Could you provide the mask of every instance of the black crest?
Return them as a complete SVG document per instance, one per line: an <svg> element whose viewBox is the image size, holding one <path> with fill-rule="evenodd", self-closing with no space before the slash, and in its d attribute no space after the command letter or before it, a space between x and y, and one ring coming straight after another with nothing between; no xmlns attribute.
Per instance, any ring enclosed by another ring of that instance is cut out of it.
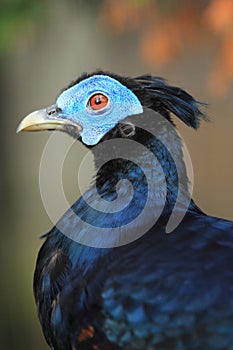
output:
<svg viewBox="0 0 233 350"><path fill-rule="evenodd" d="M169 85L164 79L156 77L152 77L151 75L144 75L135 78L135 81L140 84L141 88L141 92L138 97L142 96L144 99L142 102L145 107L151 108L159 112L164 115L165 111L170 112L177 116L180 119L187 125L192 127L196 129L199 128L200 118L207 119L204 113L200 109L201 106L205 106L205 103L200 102L195 100L191 95L182 89L178 87ZM137 94L137 91L134 92Z"/></svg>

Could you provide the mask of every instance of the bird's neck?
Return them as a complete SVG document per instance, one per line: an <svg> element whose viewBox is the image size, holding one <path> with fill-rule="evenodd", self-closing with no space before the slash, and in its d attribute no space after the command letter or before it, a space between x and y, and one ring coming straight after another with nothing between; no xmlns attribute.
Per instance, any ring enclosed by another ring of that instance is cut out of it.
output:
<svg viewBox="0 0 233 350"><path fill-rule="evenodd" d="M107 253L107 249L91 250L85 246L103 248L115 248L135 241L148 232L158 221L163 224L162 234L177 200L179 189L182 193L181 200L187 195L188 187L185 165L183 160L181 140L173 132L161 134L158 138L143 132L143 134L137 133L133 139L125 139L117 138L102 142L93 150L97 171L95 184L75 203L58 225L62 232L76 242L83 243L77 247L69 246L73 261L78 260L83 266L93 258L93 261L102 255ZM179 169L180 180L178 178L177 169ZM159 234L158 239L163 236Z"/></svg>
<svg viewBox="0 0 233 350"><path fill-rule="evenodd" d="M182 147L182 142L174 127L169 128L162 126L155 136L145 131L138 131L133 138L117 138L105 141L101 144L96 153L94 153L97 171L96 180L96 186L99 193L103 198L109 201L125 197L131 197L133 207L143 207L148 200L154 209L163 207L165 212L172 210L178 198L182 207L183 200L187 201L190 196L189 191L189 186L186 168L183 158Z"/></svg>
<svg viewBox="0 0 233 350"><path fill-rule="evenodd" d="M171 218L175 218L175 223L179 224L180 213L187 213L184 209L185 202L187 211L190 201L188 189L188 181L182 153L182 143L174 129L162 124L160 129L158 125L154 135L143 129L137 128L133 136L126 138L120 138L118 133L104 140L92 149L97 170L95 182L72 207L67 215L73 223L71 232L76 236L71 238L85 245L89 245L93 247L110 248L120 246L136 240L150 230L160 219L163 227L168 226ZM62 229L66 229L61 221ZM173 212L178 214L174 217ZM78 229L74 230L76 224Z"/></svg>

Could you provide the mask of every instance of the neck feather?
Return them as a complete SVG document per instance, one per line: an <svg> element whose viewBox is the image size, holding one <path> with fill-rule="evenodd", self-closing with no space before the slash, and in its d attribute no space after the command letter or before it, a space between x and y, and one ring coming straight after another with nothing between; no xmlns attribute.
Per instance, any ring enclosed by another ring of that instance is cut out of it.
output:
<svg viewBox="0 0 233 350"><path fill-rule="evenodd" d="M182 200L190 197L189 190L189 183L185 164L182 151L182 142L173 125L169 121L155 122L156 132L153 134L144 129L136 127L134 136L123 138L119 133L119 124L110 139L105 139L99 146L97 151L93 150L97 170L96 177L96 184L99 194L104 198L111 201L130 188L134 193L132 198L135 206L142 206L149 197L153 203L155 207L163 204L166 212L172 210L177 199L179 190L181 194L179 198L182 207ZM151 130L153 133L153 125L150 125Z"/></svg>

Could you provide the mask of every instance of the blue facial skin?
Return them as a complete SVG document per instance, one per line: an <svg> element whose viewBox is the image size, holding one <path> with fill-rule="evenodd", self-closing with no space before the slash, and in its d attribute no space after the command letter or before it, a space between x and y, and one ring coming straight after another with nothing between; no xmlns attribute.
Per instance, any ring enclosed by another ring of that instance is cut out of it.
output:
<svg viewBox="0 0 233 350"><path fill-rule="evenodd" d="M81 125L83 129L80 133L83 142L87 145L96 145L104 135L108 132L121 120L122 120L128 116L142 113L143 109L139 100L133 92L116 80L108 76L102 75L95 75L87 79L64 91L58 98L56 102L58 107L61 109L62 116L73 121ZM108 105L103 109L99 111L93 111L88 106L88 102L91 96L100 92L107 96L109 100Z"/></svg>

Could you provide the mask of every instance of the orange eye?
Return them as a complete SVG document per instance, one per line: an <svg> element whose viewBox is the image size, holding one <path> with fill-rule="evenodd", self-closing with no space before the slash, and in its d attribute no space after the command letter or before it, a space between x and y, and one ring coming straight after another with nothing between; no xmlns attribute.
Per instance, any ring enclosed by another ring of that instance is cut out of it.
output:
<svg viewBox="0 0 233 350"><path fill-rule="evenodd" d="M90 98L89 103L88 103L92 110L93 110L97 111L102 109L107 106L109 99L108 101L108 97L100 93L97 93Z"/></svg>

